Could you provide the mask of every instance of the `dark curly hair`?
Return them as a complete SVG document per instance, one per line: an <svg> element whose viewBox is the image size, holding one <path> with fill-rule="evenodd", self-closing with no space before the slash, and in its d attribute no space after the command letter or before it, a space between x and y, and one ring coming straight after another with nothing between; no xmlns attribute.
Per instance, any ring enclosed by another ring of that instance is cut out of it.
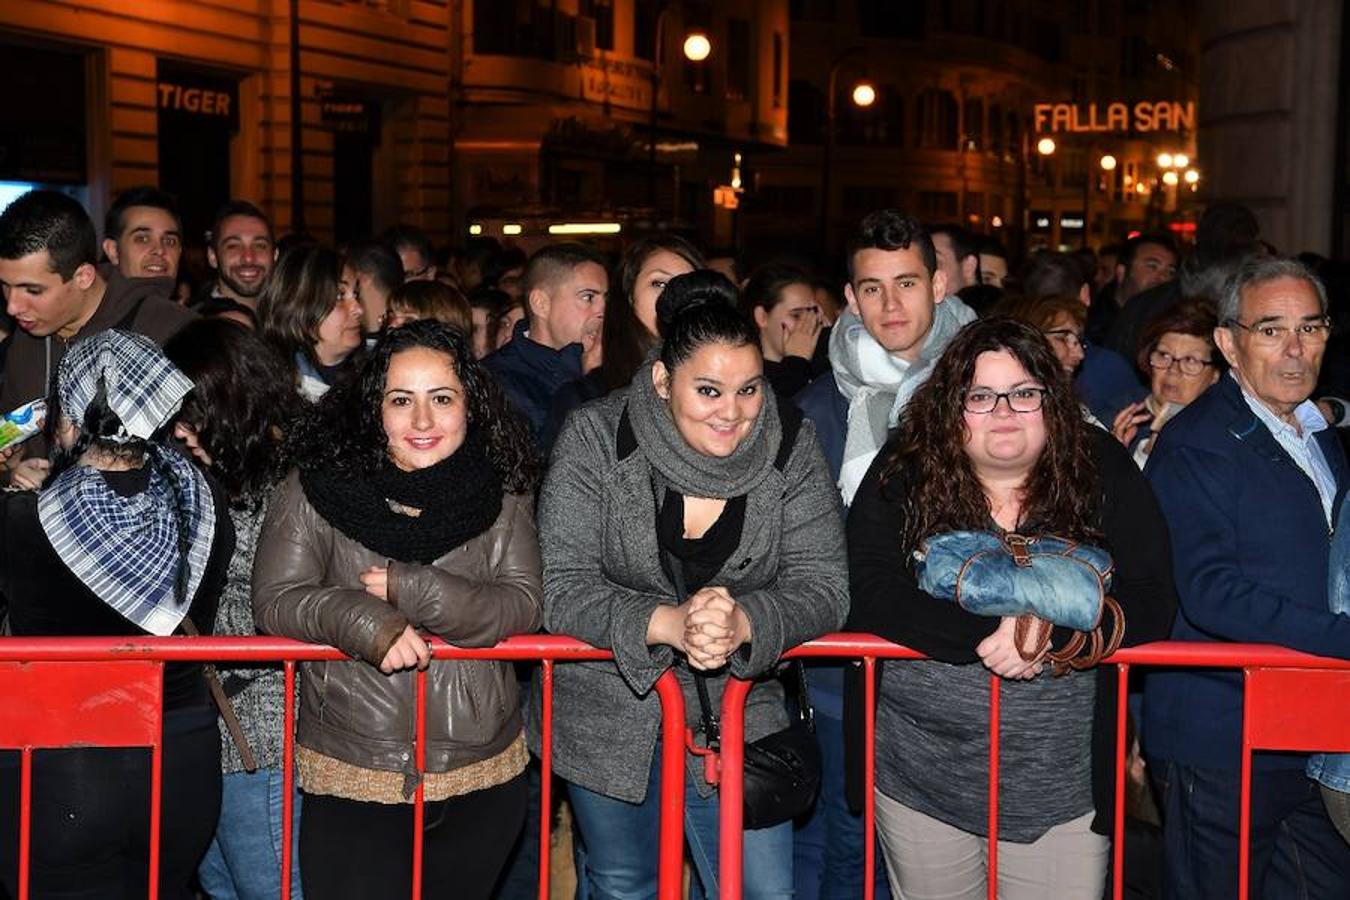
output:
<svg viewBox="0 0 1350 900"><path fill-rule="evenodd" d="M248 503L282 480L290 466L283 438L304 407L304 401L294 389L291 370L274 348L251 330L231 320L218 318L193 321L178 332L165 344L165 355L195 383L175 420L191 428L212 461L210 469L234 503Z"/></svg>
<svg viewBox="0 0 1350 900"><path fill-rule="evenodd" d="M1087 425L1072 386L1043 335L1030 325L1001 315L969 324L953 338L925 384L916 391L904 411L882 473L883 489L901 501L905 524L900 540L905 558L928 536L952 530L987 530L990 517L990 503L964 448L967 436L962 398L972 382L978 357L985 352L1007 351L1046 389L1043 406L1047 444L1025 484L1022 519L1043 532L1081 540L1097 539L1096 514L1101 502L1097 470L1088 448Z"/></svg>
<svg viewBox="0 0 1350 900"><path fill-rule="evenodd" d="M305 468L324 468L350 478L366 478L388 459L388 438L383 428L382 407L387 375L392 356L409 349L424 348L447 354L465 391L469 428L484 428L489 456L508 493L531 493L538 485L542 471L541 460L528 428L486 369L474 358L467 338L455 327L433 320L418 320L389 331L381 337L351 382L334 387L296 423L288 436L288 447L295 462Z"/></svg>

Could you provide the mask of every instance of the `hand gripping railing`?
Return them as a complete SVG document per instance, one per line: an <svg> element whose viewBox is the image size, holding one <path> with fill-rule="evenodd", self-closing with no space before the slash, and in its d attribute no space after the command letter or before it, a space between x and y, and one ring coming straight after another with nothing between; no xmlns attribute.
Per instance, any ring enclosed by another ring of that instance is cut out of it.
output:
<svg viewBox="0 0 1350 900"><path fill-rule="evenodd" d="M285 674L281 898L290 900L296 662L351 659L334 648L269 637L140 638L0 638L0 748L21 751L18 900L29 900L32 754L35 749L76 746L151 747L152 761L150 812L149 899L157 900L161 777L162 669L165 662L282 662ZM541 635L511 638L491 648L464 649L431 638L432 660L460 659L541 661L542 667L542 754L539 898L549 898L550 798L553 716L553 674L555 663L610 659L612 654L567 637ZM658 900L679 900L682 884L684 779L684 698L674 674L668 670L655 685L663 711L658 873ZM412 899L421 898L424 792L420 782L414 797ZM417 673L415 759L419 773L425 770L426 672Z"/></svg>
<svg viewBox="0 0 1350 900"><path fill-rule="evenodd" d="M1118 667L1112 897L1123 898L1126 767L1125 728L1130 667L1228 668L1244 671L1243 798L1240 825L1240 900L1248 900L1248 883L1250 759L1252 749L1350 750L1350 723L1344 716L1350 697L1350 661L1321 658L1270 645L1188 642L1160 642L1120 650L1102 663ZM753 682L731 679L723 695L721 728L719 882L722 900L740 900L743 892L742 825L745 702ZM917 660L924 655L870 635L840 633L809 642L786 654L788 658L860 659L864 670L865 779L864 784L865 900L872 900L875 869L875 676L877 659ZM987 878L989 900L997 900L998 783L1000 678L991 675ZM1296 693L1281 689L1297 683Z"/></svg>

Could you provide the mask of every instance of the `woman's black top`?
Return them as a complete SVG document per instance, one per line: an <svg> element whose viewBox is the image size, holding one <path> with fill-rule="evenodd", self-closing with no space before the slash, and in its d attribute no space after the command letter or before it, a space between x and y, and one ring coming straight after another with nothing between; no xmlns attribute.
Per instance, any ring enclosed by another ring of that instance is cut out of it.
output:
<svg viewBox="0 0 1350 900"><path fill-rule="evenodd" d="M979 663L975 647L998 627L999 618L972 615L953 602L933 597L919 589L911 560L900 558L899 539L905 519L899 499L904 492L903 471L881 486L881 471L894 448L894 439L878 455L855 496L847 521L851 604L846 630L873 634L951 664ZM1177 605L1171 565L1171 547L1166 525L1150 486L1123 447L1104 429L1089 426L1088 445L1098 469L1099 529L1115 564L1112 594L1125 612L1125 646L1166 639ZM1092 734L1092 793L1096 814L1093 829L1105 835L1112 824L1117 670L1113 665L1098 667ZM851 801L860 805L862 782L862 681L855 666L845 699L846 736L849 742L848 781ZM1068 633L1056 628L1055 646L1062 645Z"/></svg>
<svg viewBox="0 0 1350 900"><path fill-rule="evenodd" d="M746 495L728 499L718 519L698 538L684 537L684 496L676 491L667 487L664 500L658 513L658 541L662 549L681 564L685 590L691 594L701 589L720 571L740 543L743 530L746 507Z"/></svg>

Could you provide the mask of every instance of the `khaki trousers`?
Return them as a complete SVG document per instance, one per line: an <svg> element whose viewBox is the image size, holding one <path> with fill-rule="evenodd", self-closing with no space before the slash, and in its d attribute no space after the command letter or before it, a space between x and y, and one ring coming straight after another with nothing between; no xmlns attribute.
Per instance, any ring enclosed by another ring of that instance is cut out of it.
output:
<svg viewBox="0 0 1350 900"><path fill-rule="evenodd" d="M916 811L877 791L875 795L877 834L881 842L892 893L903 900L984 900L987 896L987 839L971 834ZM1028 845L999 840L997 867L999 900L1101 900L1108 863L1110 841L1089 829L1094 814L1090 813L1052 828L1038 840Z"/></svg>

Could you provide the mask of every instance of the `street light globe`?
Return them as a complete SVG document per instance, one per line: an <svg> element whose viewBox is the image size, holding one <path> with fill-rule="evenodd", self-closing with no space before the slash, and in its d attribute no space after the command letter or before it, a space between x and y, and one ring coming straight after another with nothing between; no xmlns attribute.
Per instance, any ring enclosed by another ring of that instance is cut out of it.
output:
<svg viewBox="0 0 1350 900"><path fill-rule="evenodd" d="M1100 168L1106 171L1112 171L1116 169L1117 165L1117 160L1112 154L1105 154L1100 159Z"/></svg>
<svg viewBox="0 0 1350 900"><path fill-rule="evenodd" d="M700 62L708 58L711 51L711 43L709 37L701 31L688 33L683 44L683 53L688 60L695 62Z"/></svg>
<svg viewBox="0 0 1350 900"><path fill-rule="evenodd" d="M1039 140L1037 144L1037 150L1040 155L1047 156L1054 154L1056 147L1055 141L1052 138L1046 137Z"/></svg>
<svg viewBox="0 0 1350 900"><path fill-rule="evenodd" d="M1173 166L1179 169L1184 169L1188 167L1190 163L1189 157L1185 154L1174 154L1172 158Z"/></svg>
<svg viewBox="0 0 1350 900"><path fill-rule="evenodd" d="M1148 188L1145 183L1141 181L1135 184L1135 189L1136 193L1140 194L1144 194L1148 193Z"/></svg>
<svg viewBox="0 0 1350 900"><path fill-rule="evenodd" d="M1156 161L1159 168L1165 169L1170 168L1174 165L1174 160L1172 154L1165 152L1158 154Z"/></svg>
<svg viewBox="0 0 1350 900"><path fill-rule="evenodd" d="M1169 170L1163 174L1162 179L1165 184L1169 186L1174 186L1178 184L1178 176L1176 172Z"/></svg>
<svg viewBox="0 0 1350 900"><path fill-rule="evenodd" d="M870 106L876 101L876 91L873 85L866 81L861 81L854 86L852 93L852 101L856 106L865 108Z"/></svg>
<svg viewBox="0 0 1350 900"><path fill-rule="evenodd" d="M1184 175L1184 180L1189 184L1194 185L1200 180L1200 173L1194 169L1188 169Z"/></svg>

